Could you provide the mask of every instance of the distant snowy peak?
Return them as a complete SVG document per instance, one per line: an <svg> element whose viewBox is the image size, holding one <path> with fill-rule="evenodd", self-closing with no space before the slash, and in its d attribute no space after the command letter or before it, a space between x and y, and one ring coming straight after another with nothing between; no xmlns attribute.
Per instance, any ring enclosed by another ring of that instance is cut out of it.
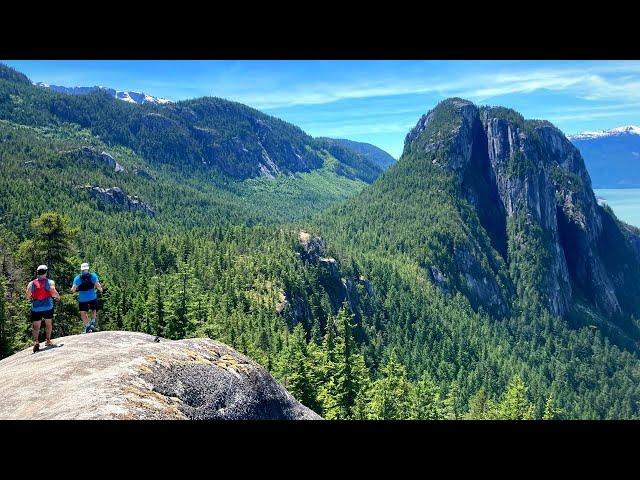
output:
<svg viewBox="0 0 640 480"><path fill-rule="evenodd" d="M67 87L55 85L50 85L43 82L35 82L34 85L50 89L57 92L73 95L85 94L100 89L106 92L117 99L131 103L140 104L145 104L149 103L154 104L165 104L172 103L172 101L167 99L152 96L144 93L131 91L117 91L114 89L101 86L85 87Z"/></svg>
<svg viewBox="0 0 640 480"><path fill-rule="evenodd" d="M151 96L143 93L130 91L116 91L115 98L128 102L132 103L141 104L150 103L161 104L165 104L172 103L170 100Z"/></svg>
<svg viewBox="0 0 640 480"><path fill-rule="evenodd" d="M573 141L574 140L588 140L607 137L611 137L623 135L627 134L636 135L640 135L640 127L631 125L627 126L622 126L607 130L595 131L587 131L583 132L573 135L569 135L568 138Z"/></svg>

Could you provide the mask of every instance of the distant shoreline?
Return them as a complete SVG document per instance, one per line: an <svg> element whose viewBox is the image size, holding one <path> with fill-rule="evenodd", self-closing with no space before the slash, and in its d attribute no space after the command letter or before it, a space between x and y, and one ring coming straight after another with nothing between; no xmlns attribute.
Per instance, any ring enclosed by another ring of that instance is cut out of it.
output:
<svg viewBox="0 0 640 480"><path fill-rule="evenodd" d="M611 208L619 219L626 223L634 226L640 228L640 187L630 188L597 188L593 187L594 193L599 204L604 203Z"/></svg>

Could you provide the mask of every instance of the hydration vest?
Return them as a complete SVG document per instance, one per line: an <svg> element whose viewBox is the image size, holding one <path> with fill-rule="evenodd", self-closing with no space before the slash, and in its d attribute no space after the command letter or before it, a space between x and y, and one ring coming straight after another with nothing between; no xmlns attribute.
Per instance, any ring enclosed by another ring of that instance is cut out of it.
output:
<svg viewBox="0 0 640 480"><path fill-rule="evenodd" d="M32 300L42 301L48 298L52 297L50 286L49 279L35 279L32 283Z"/></svg>
<svg viewBox="0 0 640 480"><path fill-rule="evenodd" d="M83 273L80 277L81 282L77 289L80 291L86 291L90 290L94 288L94 284L91 273Z"/></svg>

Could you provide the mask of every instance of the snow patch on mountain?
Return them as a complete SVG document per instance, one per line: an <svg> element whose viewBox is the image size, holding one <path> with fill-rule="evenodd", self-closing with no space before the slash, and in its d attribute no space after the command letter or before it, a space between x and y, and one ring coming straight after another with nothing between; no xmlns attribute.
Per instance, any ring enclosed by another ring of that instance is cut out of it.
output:
<svg viewBox="0 0 640 480"><path fill-rule="evenodd" d="M597 131L587 131L567 136L571 140L587 140L599 138L623 135L627 134L640 135L640 127L631 125L625 126L617 127L612 129Z"/></svg>
<svg viewBox="0 0 640 480"><path fill-rule="evenodd" d="M130 103L141 104L153 103L151 104L166 104L173 103L171 100L152 96L142 92L128 91L118 91L114 89L102 86L84 87L77 86L75 87L67 87L55 85L51 85L43 82L34 82L35 85L61 93L76 95L89 93L98 89L105 91L114 98Z"/></svg>

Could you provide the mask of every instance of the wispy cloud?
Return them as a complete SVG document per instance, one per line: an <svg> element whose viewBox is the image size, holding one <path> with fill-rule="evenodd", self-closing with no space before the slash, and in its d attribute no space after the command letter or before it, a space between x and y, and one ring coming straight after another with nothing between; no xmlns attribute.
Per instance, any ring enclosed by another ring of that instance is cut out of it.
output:
<svg viewBox="0 0 640 480"><path fill-rule="evenodd" d="M432 94L437 97L459 96L481 103L509 95L529 93L542 90L568 93L587 101L640 101L640 61L545 62L490 62L486 61L434 62L424 61L409 65L399 62L377 62L385 68L368 69L374 62L362 62L363 67L338 76L339 68L322 70L316 75L299 75L299 70L289 70L292 64L239 62L199 63L201 70L191 72L188 79L179 74L180 65L172 62L138 81L137 87L174 100L206 95L222 96L264 110L272 110L298 106L327 104L347 100ZM127 75L122 69L108 63L93 65L88 72L81 62L71 62L68 71L49 72L45 81L69 86L91 83L97 69L103 78L126 83ZM130 86L117 84L108 86L123 88ZM314 65L323 62L312 62L308 69L313 70ZM40 62L44 72L48 62Z"/></svg>
<svg viewBox="0 0 640 480"><path fill-rule="evenodd" d="M576 97L588 100L640 100L640 62L612 63L608 62L596 63L585 67L563 66L539 68L533 67L514 69L502 67L502 72L483 67L476 71L470 70L452 75L429 75L426 69L424 74L409 78L401 71L393 75L386 75L373 81L369 79L357 79L347 82L308 82L290 85L282 89L271 79L252 79L247 85L237 80L231 85L210 85L223 95L265 110L304 105L328 104L342 100L386 97L417 94L436 94L441 97L452 96L461 96L477 102L487 102L494 98L512 94L522 94L542 90L573 93ZM256 86L260 86L262 82L269 85L270 89L256 93Z"/></svg>
<svg viewBox="0 0 640 480"><path fill-rule="evenodd" d="M310 124L306 126L309 133L320 136L339 137L345 137L362 135L366 134L370 135L392 133L397 133L406 134L415 124L415 122L382 122L378 123L346 124L335 124L331 126L324 125L316 125Z"/></svg>
<svg viewBox="0 0 640 480"><path fill-rule="evenodd" d="M572 113L560 115L549 115L548 119L552 122L575 121L575 120L586 121L594 120L602 118L633 117L640 118L640 109L635 109L631 110L627 109L617 109L619 110L586 112L582 113Z"/></svg>

